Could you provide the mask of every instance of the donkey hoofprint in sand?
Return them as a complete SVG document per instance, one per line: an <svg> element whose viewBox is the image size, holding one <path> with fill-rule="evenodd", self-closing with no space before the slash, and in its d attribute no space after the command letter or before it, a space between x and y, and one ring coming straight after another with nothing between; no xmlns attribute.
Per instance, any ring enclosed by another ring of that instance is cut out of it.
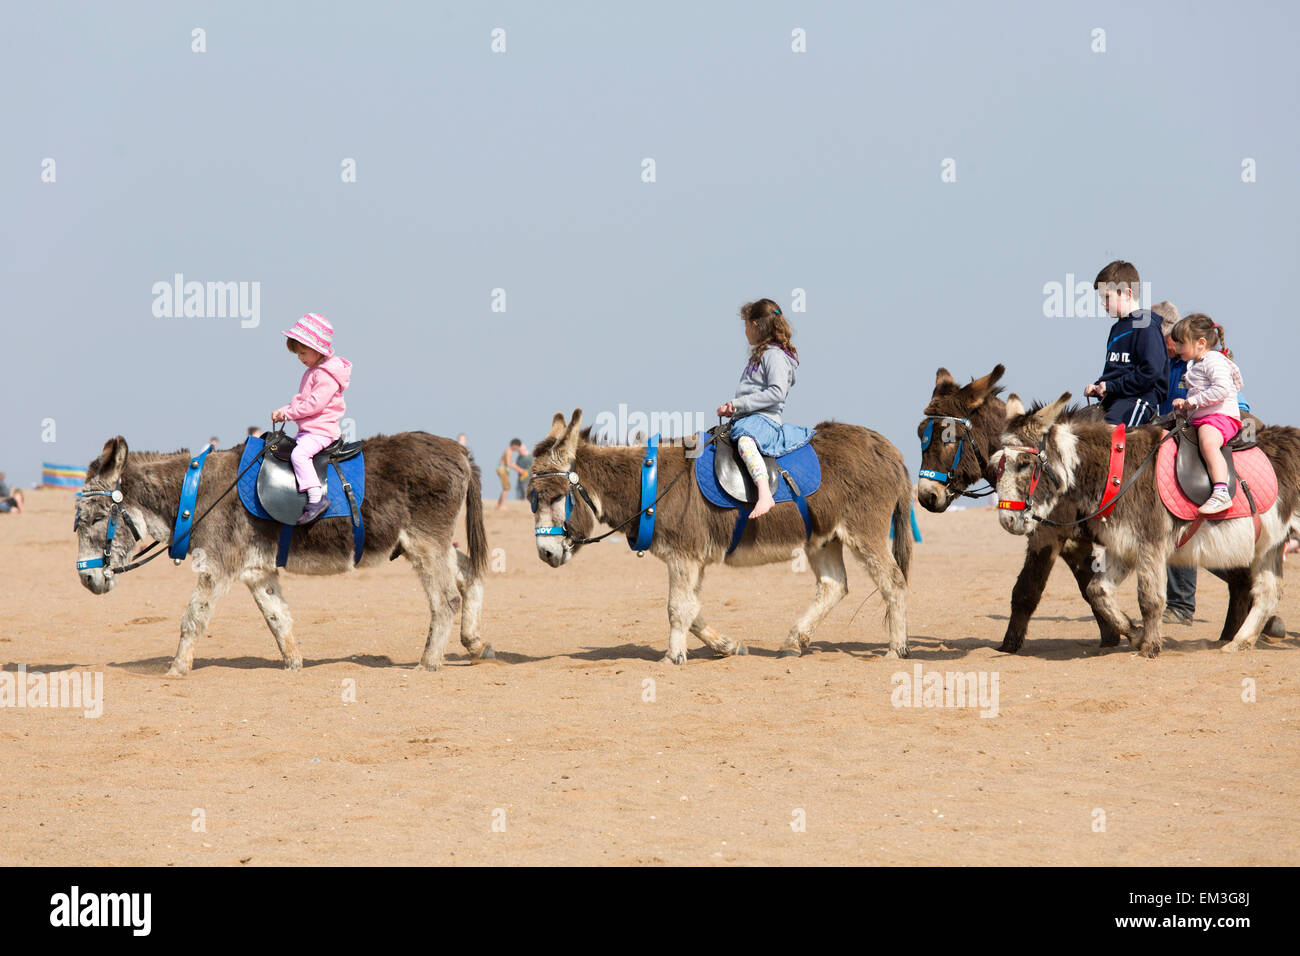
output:
<svg viewBox="0 0 1300 956"><path fill-rule="evenodd" d="M1300 524L1300 428L1267 426L1257 430L1257 443L1274 467L1278 481L1277 500L1262 514L1258 540L1250 517L1208 521L1179 549L1176 542L1190 523L1174 518L1162 504L1154 468L1146 468L1117 500L1109 519L1088 521L1094 539L1105 548L1105 560L1088 587L1094 606L1148 658L1160 652L1167 564L1247 569L1251 583L1252 606L1230 643L1223 645L1224 652L1252 647L1280 598L1282 549L1293 525ZM996 487L1001 501L1027 503L1023 510L1000 510L999 517L1005 530L1026 535L1033 523L1031 515L1045 515L1063 504L1086 516L1100 503L1108 479L1112 426L1061 419L1071 394L1067 392L1050 405L1027 412L1015 402L1006 409L1009 419L994 465L1002 468ZM1161 429L1148 426L1128 431L1123 479L1126 485L1161 438ZM1138 597L1143 619L1141 630L1132 627L1114 603L1115 588L1135 569L1138 575Z"/></svg>
<svg viewBox="0 0 1300 956"><path fill-rule="evenodd" d="M366 538L361 567L377 566L404 554L413 564L427 593L432 616L420 667L439 668L458 603L461 610L461 641L475 659L493 655L478 633L487 548L483 525L479 470L459 443L419 431L366 439L366 491L362 509ZM302 662L275 562L280 524L249 515L233 490L192 527L190 552L196 561L197 583L182 619L180 640L169 675L186 675L191 669L197 640L203 635L216 603L237 579L246 583L275 638L287 669L298 670ZM123 568L138 542L133 529L167 542L175 524L183 480L192 457L187 453L129 452L124 437L111 438L88 468L85 491L120 489L126 520L117 526L109 563ZM321 519L296 528L286 570L309 574L337 574L353 568L351 523L343 519ZM235 480L241 452L239 447L210 453L202 476L195 513L201 516ZM102 495L81 498L78 547L81 560L102 554L107 536L111 499ZM98 567L80 571L82 584L97 595L111 591L119 577ZM462 504L466 507L467 556L453 548L452 533Z"/></svg>
<svg viewBox="0 0 1300 956"><path fill-rule="evenodd" d="M804 548L817 583L814 602L792 627L780 650L781 656L796 656L807 647L817 626L848 591L842 548L847 545L865 565L885 602L890 658L907 657L906 597L912 542L910 530L911 487L900 452L881 435L860 426L822 421L811 441L821 462L822 484L807 500L812 522L812 537L805 542L805 529L794 503L780 503L763 517L749 521L737 550L726 555L737 512L710 504L701 494L692 474L673 484L656 507L655 533L649 551L668 564L670 634L665 661L684 665L688 630L719 655L746 654L743 643L724 637L705 623L699 607L705 566L720 561L735 567L789 561L797 548ZM614 526L638 512L643 446L603 446L587 442L578 408L568 423L557 412L547 437L537 444L529 492L538 495L537 528L565 527L564 535L538 535L539 556L554 568L566 563L598 521ZM658 480L661 491L693 464L682 445L661 446L658 458ZM597 514L571 489L567 476L575 475L589 495ZM573 510L566 523L567 501Z"/></svg>
<svg viewBox="0 0 1300 956"><path fill-rule="evenodd" d="M963 493L982 479L992 488L997 478L992 460L1007 424L1007 404L999 397L1003 388L997 384L1006 370L1000 363L990 373L959 387L946 367L937 369L934 388L917 433L922 439L929 424L931 440L922 451L921 468L944 480L922 476L918 483L918 501L928 510L941 514ZM1012 590L1010 615L1000 652L1019 652L1057 556L1070 568L1084 600L1093 605L1087 586L1093 577L1094 543L1088 523L1061 528L1038 523L1028 534L1025 562ZM1232 640L1251 607L1251 578L1245 569L1210 569L1228 584L1230 602L1219 640ZM1094 608L1102 647L1118 646L1122 635L1112 627L1107 616ZM1077 421L1102 421L1100 405L1062 413ZM1074 511L1063 501L1049 517L1062 524L1081 517L1089 511ZM1278 617L1272 616L1263 632L1276 637L1285 637L1285 627ZM1008 399L1017 408L1023 407L1014 394Z"/></svg>

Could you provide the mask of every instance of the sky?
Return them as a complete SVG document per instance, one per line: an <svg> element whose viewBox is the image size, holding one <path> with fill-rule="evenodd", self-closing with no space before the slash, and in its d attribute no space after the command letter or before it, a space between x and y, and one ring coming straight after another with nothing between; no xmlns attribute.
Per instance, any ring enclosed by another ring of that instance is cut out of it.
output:
<svg viewBox="0 0 1300 956"><path fill-rule="evenodd" d="M1254 409L1266 422L1296 424L1294 291L1300 254L1300 64L1293 51L1300 13L1289 3L576 3L73 3L5 4L0 51L0 279L4 311L0 467L12 485L38 481L42 462L84 465L117 433L137 450L197 449L212 435L233 446L295 393L302 370L280 334L309 310L332 320L336 351L354 364L347 410L357 437L413 429L467 436L487 475L510 438L541 439L554 413L678 412L705 421L733 394L748 353L737 308L766 295L786 309L802 361L784 418L809 426L829 417L879 430L918 468L917 424L940 365L964 381L1005 363L1005 384L1028 399L1076 395L1101 372L1109 318L1044 315L1050 283L1087 282L1111 259L1132 260L1152 294L1223 323ZM156 287L184 282L243 283L257 314L169 316Z"/></svg>

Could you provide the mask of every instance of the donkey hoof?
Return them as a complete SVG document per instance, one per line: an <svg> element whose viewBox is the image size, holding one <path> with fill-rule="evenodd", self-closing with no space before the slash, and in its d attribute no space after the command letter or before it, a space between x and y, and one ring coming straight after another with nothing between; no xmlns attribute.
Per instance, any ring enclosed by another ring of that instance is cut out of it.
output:
<svg viewBox="0 0 1300 956"><path fill-rule="evenodd" d="M684 666L686 662L686 656L683 652L679 657L674 657L673 652L669 652L661 659L661 663L667 663L674 664L678 666Z"/></svg>
<svg viewBox="0 0 1300 956"><path fill-rule="evenodd" d="M1235 639L1223 645L1220 650L1225 653L1235 653L1240 651L1243 649L1243 645L1239 644Z"/></svg>
<svg viewBox="0 0 1300 956"><path fill-rule="evenodd" d="M1145 658L1150 659L1154 658L1160 654L1160 646L1151 642L1145 642L1140 645L1138 652Z"/></svg>
<svg viewBox="0 0 1300 956"><path fill-rule="evenodd" d="M901 659L909 657L908 649L904 647L900 650L897 650L891 647L884 655L884 659Z"/></svg>
<svg viewBox="0 0 1300 956"><path fill-rule="evenodd" d="M1269 618L1262 631L1263 636L1276 639L1285 639L1287 635L1285 626L1281 618L1276 615L1274 615Z"/></svg>
<svg viewBox="0 0 1300 956"><path fill-rule="evenodd" d="M486 644L477 658L483 660L495 660L495 653L491 644Z"/></svg>
<svg viewBox="0 0 1300 956"><path fill-rule="evenodd" d="M778 652L778 658L796 658L800 656L800 651L795 649L783 649Z"/></svg>
<svg viewBox="0 0 1300 956"><path fill-rule="evenodd" d="M172 677L183 677L187 676L189 672L188 669L184 670L180 669L177 665L173 664L168 671L165 676Z"/></svg>
<svg viewBox="0 0 1300 956"><path fill-rule="evenodd" d="M997 648L998 652L1010 654L1017 654L1022 645L1022 642L1014 642L1008 639L1005 639Z"/></svg>

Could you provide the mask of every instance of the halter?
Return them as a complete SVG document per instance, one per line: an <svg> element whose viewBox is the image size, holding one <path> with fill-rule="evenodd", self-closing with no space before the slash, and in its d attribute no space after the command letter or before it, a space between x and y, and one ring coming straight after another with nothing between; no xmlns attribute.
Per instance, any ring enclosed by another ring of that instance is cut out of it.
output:
<svg viewBox="0 0 1300 956"><path fill-rule="evenodd" d="M970 419L939 415L925 415L926 424L921 439L921 450L923 454L930 446L935 422L955 423L961 427L963 433L954 439L944 439L945 443L955 441L958 446L950 471L940 471L922 468L919 472L919 477L929 479L940 483L951 492L953 483L956 479L956 471L962 459L964 445L968 440L978 461L980 477L988 464L980 450L972 430ZM981 492L970 492L963 489L958 494L974 498L988 496L994 489Z"/></svg>
<svg viewBox="0 0 1300 956"><path fill-rule="evenodd" d="M109 564L118 520L122 518L137 542L141 539L142 535L132 518L122 507L123 495L120 489L120 476L112 490L103 489L77 492L77 498L102 496L111 498L111 503L104 547L99 557L77 561L77 571L103 567L105 575L112 575L114 570ZM78 530L81 510L79 505L74 518L74 533Z"/></svg>
<svg viewBox="0 0 1300 956"><path fill-rule="evenodd" d="M1028 510L1039 480L1044 471L1046 463L1045 444L1036 447L1026 446L1008 446L1000 449L995 480L1000 482L1005 467L1006 455L1013 452L1031 454L1035 456L1034 469L1032 474L1028 493L1023 501L999 499L998 506L999 510ZM1031 510L1027 516L1034 517Z"/></svg>
<svg viewBox="0 0 1300 956"><path fill-rule="evenodd" d="M566 471L534 472L531 478L548 477L566 477L569 483L565 498L565 520L561 526L551 525L535 527L535 536L565 536L578 543L586 543L587 539L582 538L574 533L569 524L573 508L573 494L576 489L595 515L597 511L588 493L581 483L578 475L574 469L576 464L572 461ZM532 512L536 515L539 505L539 499L536 490L530 492L529 499Z"/></svg>

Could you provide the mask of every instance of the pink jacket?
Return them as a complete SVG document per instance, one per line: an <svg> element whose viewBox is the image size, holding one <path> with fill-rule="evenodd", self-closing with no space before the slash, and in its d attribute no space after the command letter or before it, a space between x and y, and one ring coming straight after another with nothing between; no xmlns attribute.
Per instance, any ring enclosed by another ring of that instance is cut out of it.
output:
<svg viewBox="0 0 1300 956"><path fill-rule="evenodd" d="M299 435L306 432L338 439L341 435L339 423L347 408L342 394L349 385L352 364L335 354L305 371L300 382L299 391L290 403L280 408L288 420L297 422Z"/></svg>
<svg viewBox="0 0 1300 956"><path fill-rule="evenodd" d="M1217 414L1223 415L1241 421L1241 412L1236 398L1243 385L1242 377L1236 364L1218 351L1208 351L1203 358L1189 364L1184 375L1187 389L1187 401L1192 411L1191 418L1198 419Z"/></svg>

